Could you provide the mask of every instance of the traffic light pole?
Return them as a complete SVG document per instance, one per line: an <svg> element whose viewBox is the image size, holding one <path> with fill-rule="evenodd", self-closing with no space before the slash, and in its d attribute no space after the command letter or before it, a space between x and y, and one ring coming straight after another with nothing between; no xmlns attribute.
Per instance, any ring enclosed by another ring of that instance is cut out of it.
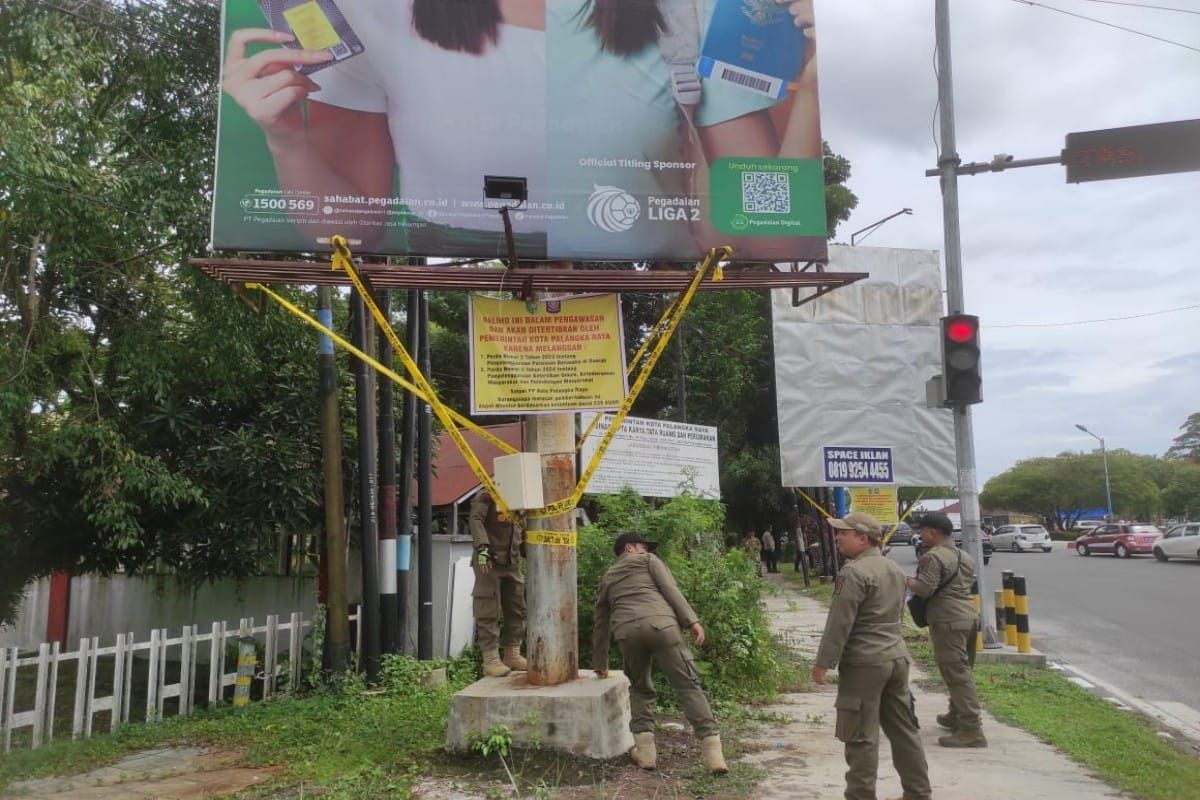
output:
<svg viewBox="0 0 1200 800"><path fill-rule="evenodd" d="M961 162L956 149L949 12L949 0L935 0L935 17L941 145L938 162L943 200L944 235L948 312L953 314L964 313L964 299L957 174ZM964 548L976 562L980 597L990 597L983 562L980 509L970 405L953 408L958 483ZM997 638L994 621L986 611L981 611L980 621L985 647L996 648L1002 646Z"/></svg>

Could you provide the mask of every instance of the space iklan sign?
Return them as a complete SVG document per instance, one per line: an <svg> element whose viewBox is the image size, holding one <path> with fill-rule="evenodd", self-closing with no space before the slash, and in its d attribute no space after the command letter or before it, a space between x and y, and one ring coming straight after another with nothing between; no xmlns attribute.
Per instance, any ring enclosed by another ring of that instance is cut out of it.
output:
<svg viewBox="0 0 1200 800"><path fill-rule="evenodd" d="M824 472L826 483L833 485L860 484L889 484L894 483L892 452L891 447L850 446L824 446L823 451Z"/></svg>

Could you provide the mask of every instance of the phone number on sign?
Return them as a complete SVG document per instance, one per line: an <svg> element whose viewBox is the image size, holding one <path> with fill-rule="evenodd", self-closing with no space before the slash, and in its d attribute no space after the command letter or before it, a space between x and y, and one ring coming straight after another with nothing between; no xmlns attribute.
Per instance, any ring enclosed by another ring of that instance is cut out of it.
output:
<svg viewBox="0 0 1200 800"><path fill-rule="evenodd" d="M241 208L246 211L286 211L315 212L317 207L315 199L278 198L248 197L241 200Z"/></svg>

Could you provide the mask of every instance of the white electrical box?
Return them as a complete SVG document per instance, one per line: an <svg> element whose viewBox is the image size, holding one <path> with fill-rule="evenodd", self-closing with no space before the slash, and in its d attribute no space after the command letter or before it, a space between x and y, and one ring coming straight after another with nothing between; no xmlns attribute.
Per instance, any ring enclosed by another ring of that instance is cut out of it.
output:
<svg viewBox="0 0 1200 800"><path fill-rule="evenodd" d="M541 470L541 453L534 452L530 453L523 452L494 458L494 480L508 507L514 510L540 509L544 506Z"/></svg>

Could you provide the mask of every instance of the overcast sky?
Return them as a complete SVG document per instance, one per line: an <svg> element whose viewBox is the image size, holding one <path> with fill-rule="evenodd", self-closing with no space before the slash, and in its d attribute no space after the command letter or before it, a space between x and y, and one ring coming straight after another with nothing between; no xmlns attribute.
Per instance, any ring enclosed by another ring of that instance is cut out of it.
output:
<svg viewBox="0 0 1200 800"><path fill-rule="evenodd" d="M977 459L981 483L1024 458L1091 449L1097 443L1073 427L1080 422L1106 438L1108 448L1162 455L1188 415L1200 410L1200 308L1133 320L1057 327L1005 327L1129 316L1200 304L1200 172L1068 185L1061 165L959 178L966 310L982 317L985 403L974 408ZM1200 53L1008 0L973 0L951 4L958 151L964 161L987 161L1000 151L1024 159L1058 154L1066 133L1200 117ZM848 242L850 233L907 206L915 213L890 221L865 241L868 245L942 249L941 199L937 179L923 176L936 163L933 0L817 0L823 133L835 151L850 159L859 207L836 239ZM1073 0L1044 0L1050 5L1200 47L1200 16ZM1200 0L1134 0L1161 5L1200 10Z"/></svg>

